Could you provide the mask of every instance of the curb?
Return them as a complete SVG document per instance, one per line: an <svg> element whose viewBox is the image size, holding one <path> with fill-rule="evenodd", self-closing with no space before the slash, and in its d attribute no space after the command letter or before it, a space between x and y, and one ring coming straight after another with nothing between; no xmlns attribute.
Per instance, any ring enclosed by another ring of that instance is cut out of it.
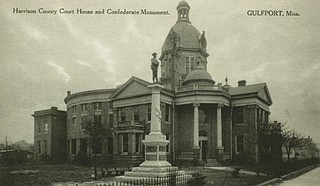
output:
<svg viewBox="0 0 320 186"><path fill-rule="evenodd" d="M282 176L278 178L275 178L259 184L255 186L263 186L272 185L270 184L281 182L283 180L289 180L299 176L302 174L307 172L319 166L320 165L311 165L309 166L296 171L290 173Z"/></svg>

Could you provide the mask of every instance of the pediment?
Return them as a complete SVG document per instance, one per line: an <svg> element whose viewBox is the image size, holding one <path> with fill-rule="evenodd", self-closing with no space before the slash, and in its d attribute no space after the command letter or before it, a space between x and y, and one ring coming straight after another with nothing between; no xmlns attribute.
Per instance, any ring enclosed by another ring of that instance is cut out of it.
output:
<svg viewBox="0 0 320 186"><path fill-rule="evenodd" d="M151 94L151 90L148 87L149 83L135 77L133 77L130 79L124 84L120 87L118 89L112 96L113 99L121 98L125 98L132 97L140 95Z"/></svg>
<svg viewBox="0 0 320 186"><path fill-rule="evenodd" d="M258 97L259 97L263 100L271 105L272 104L272 100L270 94L266 85L265 85L263 89L261 89L258 93Z"/></svg>

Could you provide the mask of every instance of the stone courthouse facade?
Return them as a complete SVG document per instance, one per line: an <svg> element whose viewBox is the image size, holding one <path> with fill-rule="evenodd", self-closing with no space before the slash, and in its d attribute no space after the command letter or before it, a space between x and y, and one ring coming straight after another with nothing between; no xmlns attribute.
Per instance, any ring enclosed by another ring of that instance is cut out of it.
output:
<svg viewBox="0 0 320 186"><path fill-rule="evenodd" d="M247 85L245 80L239 81L235 88L227 84L227 78L225 83L216 83L207 70L208 59L209 55L206 50L207 44L205 32L201 33L191 24L189 15L190 7L187 2L183 1L177 6L178 20L170 30L162 46L160 59L161 63L160 82L165 88L161 90L161 104L162 132L170 142L167 148L168 159L185 161L204 160L210 161L231 159L240 153L246 153L256 159L259 152L256 135L259 125L267 123L269 119L269 107L272 102L266 83ZM64 99L67 106L67 151L69 156L73 156L81 151L89 154L92 153L88 144L88 138L83 131L83 126L89 119L109 126L113 130L112 134L101 140L101 149L98 154L111 154L115 157L139 160L143 160L144 147L141 141L150 130L151 112L151 90L147 87L151 83L136 77L132 77L120 87L113 89L92 90L75 93L68 92L68 96Z"/></svg>

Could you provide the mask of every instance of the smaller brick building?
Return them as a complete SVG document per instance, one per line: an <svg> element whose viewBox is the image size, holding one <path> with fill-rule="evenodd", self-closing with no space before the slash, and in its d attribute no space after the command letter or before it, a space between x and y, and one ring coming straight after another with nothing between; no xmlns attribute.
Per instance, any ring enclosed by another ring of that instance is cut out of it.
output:
<svg viewBox="0 0 320 186"><path fill-rule="evenodd" d="M67 132L66 111L58 110L58 107L51 107L50 109L35 111L32 115L34 118L34 155L36 159L39 159L41 155L45 155L49 156L52 161L59 162L64 161L66 158L67 136Z"/></svg>

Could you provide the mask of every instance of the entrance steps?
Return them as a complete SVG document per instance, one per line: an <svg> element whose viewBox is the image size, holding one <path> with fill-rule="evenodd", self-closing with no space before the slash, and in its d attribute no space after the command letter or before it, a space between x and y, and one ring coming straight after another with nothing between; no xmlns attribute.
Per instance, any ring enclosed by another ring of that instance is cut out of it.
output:
<svg viewBox="0 0 320 186"><path fill-rule="evenodd" d="M222 166L221 163L220 163L215 159L207 159L207 163L204 165L207 167L221 167Z"/></svg>

